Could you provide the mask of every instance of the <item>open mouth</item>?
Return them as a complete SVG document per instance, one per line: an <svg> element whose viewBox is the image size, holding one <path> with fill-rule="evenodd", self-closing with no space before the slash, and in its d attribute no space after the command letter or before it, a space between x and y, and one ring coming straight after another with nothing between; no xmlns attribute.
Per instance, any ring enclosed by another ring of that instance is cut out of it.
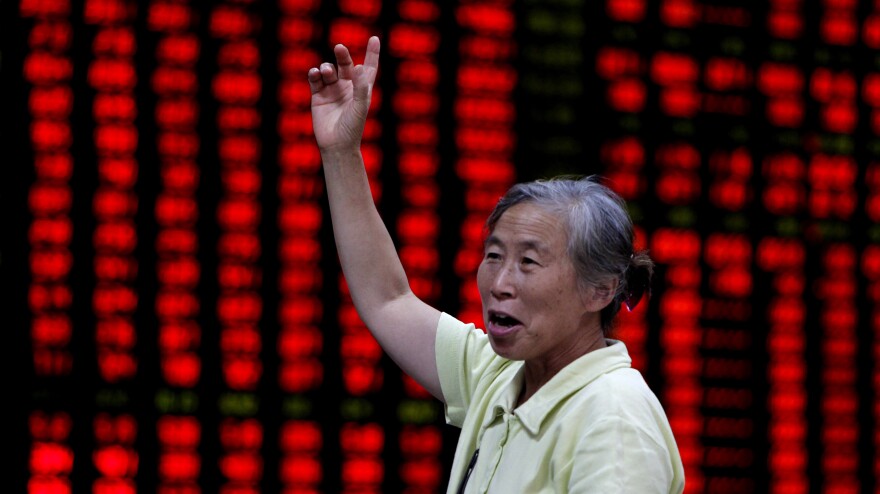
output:
<svg viewBox="0 0 880 494"><path fill-rule="evenodd" d="M508 328L522 324L519 320L504 313L495 311L489 311L488 317L489 319L489 324L499 327L504 328Z"/></svg>

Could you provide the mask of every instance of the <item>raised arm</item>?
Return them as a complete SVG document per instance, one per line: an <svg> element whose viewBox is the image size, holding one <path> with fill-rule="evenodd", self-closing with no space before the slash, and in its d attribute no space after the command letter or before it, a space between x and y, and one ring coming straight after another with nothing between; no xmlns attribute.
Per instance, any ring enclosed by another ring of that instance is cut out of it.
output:
<svg viewBox="0 0 880 494"><path fill-rule="evenodd" d="M380 45L378 37L370 37L364 65L354 65L348 49L342 45L335 45L336 65L325 63L308 71L308 78L311 90L311 109L315 136L321 153L334 234L342 268L357 312L383 348L400 367L436 397L443 399L437 371L435 352L435 336L440 313L413 294L391 238L374 205L363 163L360 146L378 66Z"/></svg>

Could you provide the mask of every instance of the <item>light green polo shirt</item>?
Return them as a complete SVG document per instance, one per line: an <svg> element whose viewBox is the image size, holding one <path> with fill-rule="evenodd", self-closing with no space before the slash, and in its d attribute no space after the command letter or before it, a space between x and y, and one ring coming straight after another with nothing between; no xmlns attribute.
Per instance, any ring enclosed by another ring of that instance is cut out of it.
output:
<svg viewBox="0 0 880 494"><path fill-rule="evenodd" d="M523 362L507 360L496 355L483 332L444 313L440 319L436 340L436 354L441 385L446 404L446 422L462 429L456 450L447 493L456 493L477 448L479 453L466 486L465 493L638 493L681 493L684 488L684 471L675 441L661 405L638 371L631 368L631 360L622 341L607 340L609 346L589 353L569 364L517 409L516 402L523 380Z"/></svg>

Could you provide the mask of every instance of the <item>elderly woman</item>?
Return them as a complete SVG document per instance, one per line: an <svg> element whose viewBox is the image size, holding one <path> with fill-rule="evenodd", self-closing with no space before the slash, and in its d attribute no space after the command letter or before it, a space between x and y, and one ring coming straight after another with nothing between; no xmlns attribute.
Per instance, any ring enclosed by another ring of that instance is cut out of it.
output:
<svg viewBox="0 0 880 494"><path fill-rule="evenodd" d="M336 66L327 62L309 71L314 132L322 156L334 233L342 267L357 311L383 348L399 366L445 404L447 421L461 429L447 492L548 493L682 493L685 479L676 444L662 407L631 362L624 344L604 337L621 305L634 306L648 286L653 265L645 253L633 253L632 224L617 195L592 179L560 179L516 185L501 199L488 219L485 253L476 277L487 327L485 333L429 306L413 294L390 237L373 204L359 148L378 66L380 43L375 36L369 40L364 65L355 65L346 47L335 46Z"/></svg>

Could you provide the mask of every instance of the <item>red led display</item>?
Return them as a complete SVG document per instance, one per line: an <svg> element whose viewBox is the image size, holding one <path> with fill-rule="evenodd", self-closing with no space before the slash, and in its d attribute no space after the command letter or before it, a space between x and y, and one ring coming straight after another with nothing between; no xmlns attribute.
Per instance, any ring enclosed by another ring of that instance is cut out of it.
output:
<svg viewBox="0 0 880 494"><path fill-rule="evenodd" d="M258 492L268 486L281 492L434 492L444 489L452 447L440 404L410 377L395 370L356 314L338 267L326 208L320 156L312 134L306 71L331 57L334 43L346 43L358 63L369 35L381 36L382 60L362 147L369 184L417 296L481 327L482 313L473 273L481 261L485 217L515 181L564 173L601 174L626 202L634 221L637 249L645 248L657 263L652 295L618 317L612 337L621 339L668 413L686 470L687 492L860 492L877 482L880 438L863 419L877 408L877 371L880 275L880 77L873 54L880 46L880 6L847 0L772 0L762 9L687 0L549 3L480 0L448 5L435 0L355 1L283 0L275 4L230 0L201 11L189 0L88 0L83 2L19 0L18 44L25 52L7 57L24 90L10 97L20 115L22 162L30 166L22 191L22 320L26 322L30 376L25 484L32 492Z"/></svg>
<svg viewBox="0 0 880 494"><path fill-rule="evenodd" d="M615 21L628 22L639 22L644 19L646 8L646 2L643 0L609 0L606 5L606 10L609 17Z"/></svg>
<svg viewBox="0 0 880 494"><path fill-rule="evenodd" d="M284 424L279 442L284 453L279 473L280 480L290 489L300 489L304 491L313 491L320 484L323 474L323 468L319 458L319 454L323 445L322 434L318 423L314 422L289 420Z"/></svg>
<svg viewBox="0 0 880 494"><path fill-rule="evenodd" d="M156 138L161 186L155 202L154 212L158 228L155 245L157 257L155 273L158 285L155 307L158 324L158 341L160 372L165 385L179 392L195 388L200 382L203 371L200 353L202 333L199 321L202 306L196 293L203 272L198 257L199 245L196 228L200 216L196 198L201 176L196 157L200 143L197 131L199 107L195 101L197 86L169 84L154 76L151 80L151 88L158 98L153 117L159 132ZM175 410L165 410L155 424L159 448L157 488L159 492L200 492L199 477L202 470L202 460L198 450L202 437L201 423L191 413L196 410L182 407ZM182 78L196 79L195 66L201 52L201 43L192 33L192 11L188 4L157 1L149 5L147 15L149 29L159 34L156 46L154 75L167 71L176 73Z"/></svg>
<svg viewBox="0 0 880 494"><path fill-rule="evenodd" d="M821 456L821 467L827 489L840 492L857 492L860 484L858 473L858 441L860 425L858 417L859 399L856 393L856 364L857 344L856 329L859 317L855 302L856 285L855 272L858 262L855 250L852 246L844 244L832 244L823 249L821 262L822 274L813 287L817 299L822 300L819 314L822 336L822 355L821 378L823 399L821 409L823 417L822 440L826 446Z"/></svg>
<svg viewBox="0 0 880 494"><path fill-rule="evenodd" d="M70 217L73 195L70 185L73 169L70 114L73 106L73 95L70 85L72 62L68 54L71 47L71 27L68 17L70 6L66 1L49 5L39 2L23 2L20 6L21 15L33 22L27 41L28 52L25 56L23 71L24 80L29 85L28 106L31 115L29 137L33 154L35 177L28 194L28 207L32 217L28 230L29 257L27 261L31 278L28 289L28 306L31 320L30 337L34 373L38 376L63 376L70 373L74 362L70 346L73 324L70 315L73 298L69 278L73 262L70 249L73 232L73 224ZM58 470L36 481L32 471L32 485L58 486L59 492L69 492L69 468ZM60 437L53 443L48 443L42 451L60 451L65 448L64 437ZM33 443L32 454L36 454L37 443ZM38 440L31 430L33 441Z"/></svg>
<svg viewBox="0 0 880 494"><path fill-rule="evenodd" d="M94 194L92 204L96 224L91 241L95 252L94 274L97 282L92 297L92 306L96 319L95 333L99 373L103 379L111 384L132 379L137 371L133 316L138 304L138 295L132 287L138 270L134 251L138 242L134 219L139 202L133 191L134 182L102 181ZM121 161L132 167L131 176L137 176L137 164L133 157L138 141L132 92L136 83L133 60L136 49L129 17L121 12L130 9L123 4L92 1L86 2L87 17L100 26L92 40L92 52L95 57L89 66L88 82L97 92L92 105L92 115L96 124L93 141L99 162L104 160ZM129 269L116 269L113 260L126 265ZM114 167L108 162L107 168Z"/></svg>
<svg viewBox="0 0 880 494"><path fill-rule="evenodd" d="M93 419L93 430L96 446L92 454L92 461L98 473L98 478L93 482L93 492L107 492L134 493L136 490L134 478L138 472L139 456L134 446L137 435L137 424L133 415L123 414L114 416L108 413L100 413Z"/></svg>
<svg viewBox="0 0 880 494"><path fill-rule="evenodd" d="M751 154L744 148L739 148L732 151L717 151L708 158L708 167L713 177L708 192L711 203L718 208L729 211L742 211L753 198L753 191L750 185L753 167Z"/></svg>
<svg viewBox="0 0 880 494"><path fill-rule="evenodd" d="M803 271L806 259L805 247L798 240L767 237L760 242L756 250L756 265L762 270L772 275L773 292L767 306L767 320L769 324L768 347L769 361L766 373L772 394L767 406L770 417L768 436L771 444L767 462L771 472L769 487L771 492L807 492L807 458L805 421L806 405L806 386L805 332L806 308L802 298L804 293Z"/></svg>
<svg viewBox="0 0 880 494"><path fill-rule="evenodd" d="M31 445L28 463L29 471L29 479L27 484L29 491L41 492L71 493L70 476L73 470L74 456L74 451L68 444L72 423L70 415L64 412L47 413L39 411L30 413L28 427L31 439Z"/></svg>
<svg viewBox="0 0 880 494"><path fill-rule="evenodd" d="M216 124L218 136L216 143L221 190L213 217L220 231L216 247L218 260L215 276L219 291L216 302L216 316L219 323L219 373L224 391L220 407L225 416L219 426L220 451L218 463L221 479L220 491L248 493L258 491L263 475L262 458L259 454L263 438L262 423L252 416L259 411L258 404L249 405L263 377L263 364L259 357L263 343L259 328L263 315L261 259L264 251L258 233L263 213L259 199L262 183L259 165L262 150L256 134L261 119L256 107L263 90L259 69L263 63L256 42L261 24L249 5L236 2L214 5L207 19L211 35L217 42L216 60L217 68L208 85L211 95L218 104Z"/></svg>
<svg viewBox="0 0 880 494"><path fill-rule="evenodd" d="M703 432L704 441L709 444L725 444L704 449L703 468L733 471L753 471L757 460L750 446L756 432L752 409L756 394L747 384L755 375L751 351L752 335L748 322L752 309L750 297L753 291L752 267L753 263L753 247L749 238L742 233L714 232L707 235L703 247L703 259L706 269L707 286L702 311L703 324L714 326L724 325L724 329L712 326L702 344L705 354L702 372L705 383L702 402L706 422ZM710 492L731 492L754 490L753 480L747 477L729 478L712 476L706 480L706 490ZM732 209L722 203L719 209Z"/></svg>
<svg viewBox="0 0 880 494"><path fill-rule="evenodd" d="M633 136L628 136L622 138L606 141L600 150L600 159L609 169L606 175L612 188L623 198L628 200L637 198L645 192L647 185L645 176L642 172L645 164L645 149L641 142Z"/></svg>
<svg viewBox="0 0 880 494"><path fill-rule="evenodd" d="M806 201L806 191L803 181L806 172L806 168L801 157L791 152L785 152L776 154L770 154L765 157L762 166L762 174L766 181L763 194L763 206L771 213L782 215L795 214L804 208Z"/></svg>

